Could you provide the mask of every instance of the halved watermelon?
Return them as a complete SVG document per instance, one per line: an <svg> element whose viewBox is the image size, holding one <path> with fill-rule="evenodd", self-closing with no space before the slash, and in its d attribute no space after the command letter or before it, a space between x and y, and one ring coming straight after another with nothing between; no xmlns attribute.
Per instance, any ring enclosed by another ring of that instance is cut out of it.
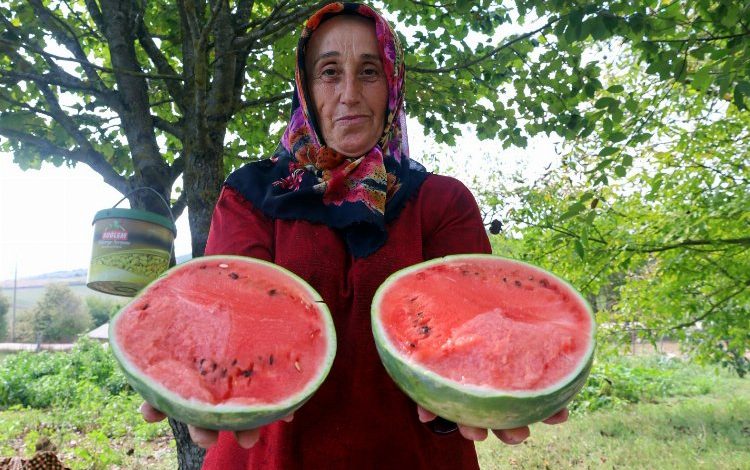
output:
<svg viewBox="0 0 750 470"><path fill-rule="evenodd" d="M457 255L429 261L406 268L390 276L376 292L372 307L372 327L378 351L385 368L402 390L423 407L445 418L468 425L496 429L509 429L546 419L565 406L585 383L593 360L595 326L593 314L585 299L568 284L552 274L532 265L491 255Z"/></svg>
<svg viewBox="0 0 750 470"><path fill-rule="evenodd" d="M318 388L328 373L334 359L336 344L335 330L327 307L317 292L296 275L274 264L250 258L233 256L209 256L192 260L171 269L144 289L112 319L109 336L112 350L134 389L159 410L183 422L211 429L237 430L254 428L279 419L299 408Z"/></svg>

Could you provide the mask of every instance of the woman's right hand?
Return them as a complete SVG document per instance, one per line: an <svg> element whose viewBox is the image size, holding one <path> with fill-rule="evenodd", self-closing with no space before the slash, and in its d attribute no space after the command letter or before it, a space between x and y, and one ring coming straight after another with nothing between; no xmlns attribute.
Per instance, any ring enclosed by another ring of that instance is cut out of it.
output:
<svg viewBox="0 0 750 470"><path fill-rule="evenodd" d="M211 430L188 425L191 440L197 445L206 449L216 443L218 439L219 431ZM242 447L248 449L254 446L258 441L260 434L260 428L233 432L238 443ZM145 421L152 423L162 421L167 416L146 402L140 406L140 411ZM293 413L281 419L286 422L291 422L293 418Z"/></svg>

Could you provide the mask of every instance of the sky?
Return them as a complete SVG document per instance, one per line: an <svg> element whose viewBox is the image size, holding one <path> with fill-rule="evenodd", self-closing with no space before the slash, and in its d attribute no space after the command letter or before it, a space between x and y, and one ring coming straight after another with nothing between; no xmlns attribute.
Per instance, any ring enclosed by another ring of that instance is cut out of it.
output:
<svg viewBox="0 0 750 470"><path fill-rule="evenodd" d="M97 211L114 206L122 196L103 181L102 177L85 165L78 165L74 168L61 167L57 168L50 164L43 164L41 170L22 170L12 162L12 154L0 153L0 281L12 279L17 265L19 278L57 271L88 268L93 237L93 218ZM190 237L186 212L177 220L178 232L174 247L178 255L190 253ZM129 207L126 200L119 207Z"/></svg>
<svg viewBox="0 0 750 470"><path fill-rule="evenodd" d="M101 176L83 164L70 168L43 164L41 170L21 170L12 160L12 155L0 152L0 281L12 279L17 267L19 279L40 274L77 269L87 269L90 261L93 232L92 222L97 211L114 206L122 195L104 182ZM545 166L554 159L554 149L548 140L538 139L522 150L499 151L500 146L489 141L480 142L469 134L459 140L454 149L438 148L422 132L416 121L409 119L409 140L412 158L424 162L424 155L442 151L447 153L458 152L462 153L439 163L442 172L457 177L469 185L472 174L486 172L487 168L480 168L480 155L489 153L499 160L504 175L521 168L529 179L540 174ZM190 253L190 237L186 210L177 221L177 236L175 242L175 252L178 256ZM117 207L128 207L127 200Z"/></svg>

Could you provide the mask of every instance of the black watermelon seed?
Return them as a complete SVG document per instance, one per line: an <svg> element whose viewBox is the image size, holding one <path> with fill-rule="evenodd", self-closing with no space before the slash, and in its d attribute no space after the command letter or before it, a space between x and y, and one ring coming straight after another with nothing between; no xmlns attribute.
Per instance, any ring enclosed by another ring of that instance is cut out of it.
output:
<svg viewBox="0 0 750 470"><path fill-rule="evenodd" d="M507 282L507 278L505 277L504 276L502 280L504 281L502 282Z"/></svg>
<svg viewBox="0 0 750 470"><path fill-rule="evenodd" d="M231 366L235 366L237 364L238 360L236 359L234 359L231 364Z"/></svg>
<svg viewBox="0 0 750 470"><path fill-rule="evenodd" d="M408 343L410 348L415 348L416 346L416 344L412 342L410 342Z"/></svg>
<svg viewBox="0 0 750 470"><path fill-rule="evenodd" d="M425 335L429 335L431 329L429 326L425 325L420 328L421 333Z"/></svg>
<svg viewBox="0 0 750 470"><path fill-rule="evenodd" d="M234 280L235 280L239 278L239 275L237 273L233 272L231 272L228 276Z"/></svg>
<svg viewBox="0 0 750 470"><path fill-rule="evenodd" d="M271 289L267 292L269 296L275 296L277 294L277 290L275 289Z"/></svg>
<svg viewBox="0 0 750 470"><path fill-rule="evenodd" d="M269 357L269 365L273 365L274 361L274 357L275 356L271 355Z"/></svg>
<svg viewBox="0 0 750 470"><path fill-rule="evenodd" d="M245 377L249 377L253 374L253 370L246 370L242 372L242 375Z"/></svg>
<svg viewBox="0 0 750 470"><path fill-rule="evenodd" d="M201 370L200 373L203 377L204 376L207 374L207 371L203 370Z"/></svg>
<svg viewBox="0 0 750 470"><path fill-rule="evenodd" d="M517 287L521 287L522 285L521 281L517 280L515 280L514 283Z"/></svg>
<svg viewBox="0 0 750 470"><path fill-rule="evenodd" d="M214 361L214 363L212 363L212 371L215 371L217 369L217 365Z"/></svg>
<svg viewBox="0 0 750 470"><path fill-rule="evenodd" d="M549 287L549 282L545 279L543 279L539 281L539 283L542 287L547 288Z"/></svg>

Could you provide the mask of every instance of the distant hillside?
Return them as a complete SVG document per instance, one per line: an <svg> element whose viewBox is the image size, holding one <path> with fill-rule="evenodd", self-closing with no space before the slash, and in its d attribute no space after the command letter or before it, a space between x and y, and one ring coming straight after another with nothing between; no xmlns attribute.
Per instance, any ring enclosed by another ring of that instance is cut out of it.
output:
<svg viewBox="0 0 750 470"><path fill-rule="evenodd" d="M44 286L51 283L61 283L69 285L86 285L87 269L82 268L68 271L58 271L32 276L24 277L17 280L17 288L37 287ZM14 279L0 280L0 289L13 289ZM178 264L191 259L191 254L186 254L177 256L176 260Z"/></svg>
<svg viewBox="0 0 750 470"><path fill-rule="evenodd" d="M28 277L18 279L17 284L18 288L38 287L53 283L60 283L70 285L86 284L87 269L77 269L69 271L59 271ZM7 289L12 289L14 284L13 278L0 282L0 288Z"/></svg>
<svg viewBox="0 0 750 470"><path fill-rule="evenodd" d="M81 297L94 296L116 299L127 299L127 297L114 296L89 289L86 285L87 269L77 269L68 271L59 271L21 278L17 280L16 306L19 311L33 307L42 296L46 285L53 283L61 283L70 286L74 293ZM10 301L13 297L13 279L0 281L0 292ZM178 264L191 259L191 254L176 257Z"/></svg>

